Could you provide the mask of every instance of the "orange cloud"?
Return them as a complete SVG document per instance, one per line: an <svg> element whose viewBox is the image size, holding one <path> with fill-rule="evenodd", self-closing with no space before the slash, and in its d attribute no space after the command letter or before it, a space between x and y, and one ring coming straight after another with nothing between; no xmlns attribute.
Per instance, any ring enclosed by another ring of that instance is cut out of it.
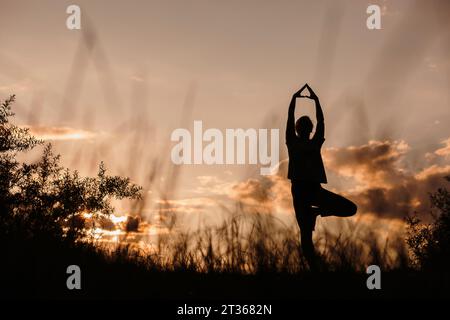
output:
<svg viewBox="0 0 450 320"><path fill-rule="evenodd" d="M197 177L199 184L195 190L193 190L194 193L203 194L226 195L230 193L232 189L236 182L227 182L220 179L216 176L203 175Z"/></svg>
<svg viewBox="0 0 450 320"><path fill-rule="evenodd" d="M71 140L81 140L92 139L96 137L97 133L89 131L67 127L57 127L39 126L35 126L23 125L20 127L29 129L30 134L34 136L38 139L46 141Z"/></svg>
<svg viewBox="0 0 450 320"><path fill-rule="evenodd" d="M436 155L446 157L450 155L450 138L447 139L441 142L445 145L445 146L439 149L434 152Z"/></svg>
<svg viewBox="0 0 450 320"><path fill-rule="evenodd" d="M332 184L324 185L324 187L341 194L354 201L358 206L357 220L366 217L397 221L416 211L420 213L426 213L430 210L429 193L446 186L445 176L450 175L450 165L430 164L426 162L426 166L418 171L408 169L408 154L410 147L403 141L370 141L365 145L325 149L323 153L327 170L330 175L335 174L339 178L353 181L356 187L342 187L338 188ZM291 191L291 184L287 177L288 159L278 163L278 174L269 176L260 176L239 182L225 181L215 176L198 176L199 187L192 191L203 196L173 200L157 200L159 207L158 212L162 214L169 213L207 213L228 205L232 201L236 201L261 213L282 213L293 214Z"/></svg>
<svg viewBox="0 0 450 320"><path fill-rule="evenodd" d="M434 164L418 172L411 172L405 169L405 157L410 148L404 141L371 141L364 145L339 148L332 148L324 150L324 158L327 169L341 177L352 178L357 185L356 189L336 190L357 203L360 213L386 218L402 218L415 211L425 213L429 211L429 193L446 186L445 176L450 175L450 165L442 166ZM283 211L292 211L290 188L290 182L285 178L288 161L284 160L279 165L279 174L274 176L266 176L241 182L233 188L233 198L241 201L248 205L252 205L261 208L276 208Z"/></svg>
<svg viewBox="0 0 450 320"><path fill-rule="evenodd" d="M332 171L341 176L353 178L358 183L364 186L370 185L371 186L386 187L394 185L407 174L401 166L401 161L410 147L403 141L369 141L367 145L353 146L342 148L330 148L325 150L324 155L324 159L327 169Z"/></svg>
<svg viewBox="0 0 450 320"><path fill-rule="evenodd" d="M198 213L205 212L207 207L210 209L210 207L217 206L218 202L212 198L208 197L195 197L191 198L179 199L163 200L165 199L156 200L156 203L161 206L158 210L159 213Z"/></svg>

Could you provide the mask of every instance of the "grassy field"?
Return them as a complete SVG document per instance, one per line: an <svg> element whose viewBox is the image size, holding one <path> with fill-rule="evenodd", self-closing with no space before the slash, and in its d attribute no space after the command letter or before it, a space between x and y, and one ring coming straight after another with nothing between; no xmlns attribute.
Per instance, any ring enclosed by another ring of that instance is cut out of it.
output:
<svg viewBox="0 0 450 320"><path fill-rule="evenodd" d="M407 264L407 257L401 257L394 262L382 261L383 249L373 246L365 258L377 263L382 267L382 290L367 290L365 268L370 261L362 262L363 247L347 240L334 245L332 250L321 250L322 270L314 272L309 270L294 239L285 239L281 242L276 241L261 230L253 232L244 242L237 236L229 235L228 242L221 242L223 253L219 253L219 246L213 245L215 239L212 231L186 236L172 237L160 244L161 251L145 256L131 246L120 246L111 251L89 243L64 240L45 232L32 235L22 232L26 229L18 223L1 232L0 250L3 256L0 268L2 276L1 296L11 298L93 299L105 298L118 299L177 299L193 301L198 300L256 300L339 299L351 298L362 299L449 297L450 275L449 271L433 272L415 270ZM68 290L66 286L66 267L73 264L80 266L82 274L82 290ZM229 230L234 230L233 221L221 228L222 236ZM189 249L192 242L197 245Z"/></svg>
<svg viewBox="0 0 450 320"><path fill-rule="evenodd" d="M21 163L15 157L20 152L30 150L42 143L30 135L28 130L11 124L9 120L13 115L11 108L14 95L0 105L0 284L0 297L5 298L72 299L119 298L212 300L231 299L280 299L284 300L308 298L416 298L449 297L450 279L450 235L450 195L446 189L439 190L430 197L439 211L433 224L424 224L415 219L409 221L410 234L405 237L394 237L382 243L370 230L356 233L350 228L336 234L323 229L316 237L320 261L318 270L310 271L299 246L298 228L279 226L271 213L239 212L231 212L221 226L206 227L190 234L169 228L169 233L159 235L156 246L148 253L132 245L120 245L112 250L87 237L89 231L83 213L101 213L107 216L113 214L112 199L132 199L142 207L141 188L126 178L107 175L104 165L100 164L97 176L85 178L59 165L59 155L54 155L50 146L45 148L41 159L31 164ZM381 290L368 290L366 284L366 267L373 263L382 269ZM68 278L67 269L71 264L81 267L81 290L68 290L66 283ZM137 230L138 226L131 226L129 231ZM167 219L169 226L173 226L174 221Z"/></svg>

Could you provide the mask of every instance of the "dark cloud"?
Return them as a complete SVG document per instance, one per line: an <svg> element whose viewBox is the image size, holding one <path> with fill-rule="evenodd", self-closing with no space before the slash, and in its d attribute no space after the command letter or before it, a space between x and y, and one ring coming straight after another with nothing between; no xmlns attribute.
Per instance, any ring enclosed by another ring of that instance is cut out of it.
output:
<svg viewBox="0 0 450 320"><path fill-rule="evenodd" d="M443 177L450 175L450 166L440 166L433 164L418 172L412 172L405 169L405 164L409 147L404 141L370 141L369 143L361 146L326 150L325 155L327 167L341 176L352 177L357 184L354 189L341 191L357 203L361 212L375 214L379 216L401 218L416 211L422 213L429 211L430 206L429 199L429 193L446 186Z"/></svg>
<svg viewBox="0 0 450 320"><path fill-rule="evenodd" d="M353 146L342 148L330 148L325 150L324 155L324 160L328 169L333 171L342 176L352 177L360 184L376 185L385 187L396 183L399 179L403 179L406 173L400 166L400 162L409 148L407 144L403 141L369 141L368 143L360 146Z"/></svg>
<svg viewBox="0 0 450 320"><path fill-rule="evenodd" d="M439 188L446 187L446 182L443 177L450 175L450 166L441 167L435 166L431 166L418 174L406 176L391 186L387 187L373 187L369 186L357 192L348 193L348 196L358 204L361 212L370 213L385 217L398 218L402 218L409 214L416 212L425 217L430 210L429 194Z"/></svg>
<svg viewBox="0 0 450 320"><path fill-rule="evenodd" d="M370 214L384 218L402 219L408 214L416 212L424 215L430 211L429 193L446 186L445 176L450 175L450 165L429 165L425 169L414 172L405 169L407 154L410 148L404 141L370 141L369 143L359 146L353 146L342 148L332 148L324 151L324 158L328 171L334 173L339 177L354 180L351 188L340 188L336 191L352 199L358 206L360 214ZM286 174L287 160L280 162L278 174L273 176L264 176L258 179L250 179L234 186L234 198L238 199L247 204L270 209L276 208L282 211L292 211L290 188L290 182L285 178ZM332 184L326 187L333 189Z"/></svg>

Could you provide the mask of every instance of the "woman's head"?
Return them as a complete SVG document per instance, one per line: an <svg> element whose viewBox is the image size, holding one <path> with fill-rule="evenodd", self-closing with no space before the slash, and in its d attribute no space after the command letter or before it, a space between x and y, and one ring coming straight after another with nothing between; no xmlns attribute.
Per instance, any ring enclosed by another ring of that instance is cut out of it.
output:
<svg viewBox="0 0 450 320"><path fill-rule="evenodd" d="M308 116L301 116L296 122L295 128L297 133L300 137L308 137L309 139L310 133L311 133L313 128L313 124L311 120Z"/></svg>

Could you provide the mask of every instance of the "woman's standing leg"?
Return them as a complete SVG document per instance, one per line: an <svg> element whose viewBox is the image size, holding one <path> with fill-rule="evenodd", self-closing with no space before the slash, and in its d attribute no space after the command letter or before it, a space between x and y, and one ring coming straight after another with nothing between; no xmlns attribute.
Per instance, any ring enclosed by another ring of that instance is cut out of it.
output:
<svg viewBox="0 0 450 320"><path fill-rule="evenodd" d="M311 202L314 195L310 188L293 182L291 189L296 217L300 229L301 243L302 251L306 258L311 269L315 269L317 262L312 236L315 223L315 216L311 210Z"/></svg>

